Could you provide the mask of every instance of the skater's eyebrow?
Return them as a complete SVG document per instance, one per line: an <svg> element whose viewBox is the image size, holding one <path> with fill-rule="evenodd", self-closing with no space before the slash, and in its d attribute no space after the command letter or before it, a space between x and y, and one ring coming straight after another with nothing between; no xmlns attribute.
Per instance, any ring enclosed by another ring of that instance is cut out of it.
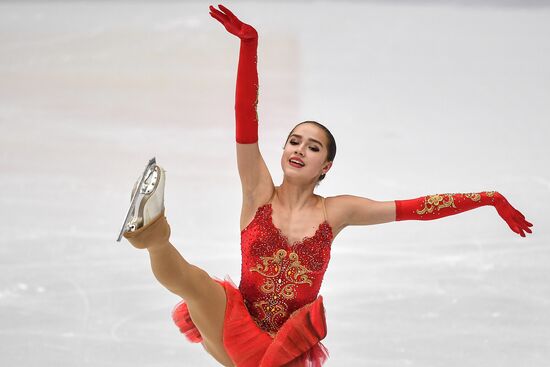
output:
<svg viewBox="0 0 550 367"><path fill-rule="evenodd" d="M315 139L311 138L308 138L308 140L312 141L316 143L317 143L323 147L323 144L319 141ZM302 136L297 134L291 134L291 135L290 137L296 136L294 137L302 138Z"/></svg>

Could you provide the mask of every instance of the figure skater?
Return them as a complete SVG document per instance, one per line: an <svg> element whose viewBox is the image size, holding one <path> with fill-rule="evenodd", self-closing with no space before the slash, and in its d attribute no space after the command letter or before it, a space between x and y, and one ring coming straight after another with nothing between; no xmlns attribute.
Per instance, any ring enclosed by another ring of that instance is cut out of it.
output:
<svg viewBox="0 0 550 367"><path fill-rule="evenodd" d="M210 5L210 15L217 20L232 34L240 38L240 51L236 87L236 143L238 170L242 186L243 200L240 220L242 260L240 285L236 287L230 279L220 280L186 261L169 241L170 227L165 217L164 200L165 171L153 160L134 187L132 203L121 234L136 248L148 250L154 275L163 286L183 299L172 311L173 320L190 341L202 343L205 350L224 366L252 367L293 366L322 366L329 354L321 342L327 333L323 300L319 291L330 257L331 244L340 231L351 225L370 225L402 220L434 220L484 206L493 206L513 231L525 238L525 232L531 233L532 224L497 191L434 194L406 200L378 201L351 195L324 197L314 194L314 189L330 170L336 153L335 140L327 128L315 121L304 121L295 126L286 139L280 165L284 174L282 184L275 186L258 147L258 81L256 64L258 35L254 28L242 22L228 9L219 4L219 10Z"/></svg>

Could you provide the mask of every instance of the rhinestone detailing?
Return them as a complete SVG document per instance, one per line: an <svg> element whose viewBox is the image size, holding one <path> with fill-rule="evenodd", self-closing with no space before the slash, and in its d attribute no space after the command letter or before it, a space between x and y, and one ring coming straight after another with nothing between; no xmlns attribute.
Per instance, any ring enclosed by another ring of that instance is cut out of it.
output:
<svg viewBox="0 0 550 367"><path fill-rule="evenodd" d="M240 289L245 301L247 308L258 326L269 333L275 333L294 311L316 299L326 270L330 259L330 248L333 237L332 229L326 220L319 225L315 234L292 244L288 243L287 237L273 224L271 203L258 207L254 218L251 222L241 233L242 264Z"/></svg>

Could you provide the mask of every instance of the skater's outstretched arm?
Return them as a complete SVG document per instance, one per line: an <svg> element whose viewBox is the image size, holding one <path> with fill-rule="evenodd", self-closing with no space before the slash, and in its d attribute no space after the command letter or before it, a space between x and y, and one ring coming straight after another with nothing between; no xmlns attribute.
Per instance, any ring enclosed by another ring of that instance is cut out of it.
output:
<svg viewBox="0 0 550 367"><path fill-rule="evenodd" d="M477 193L450 193L429 195L407 200L399 200L380 202L360 197L349 195L338 196L335 207L342 213L344 225L364 225L384 223L392 221L415 220L433 220L460 213L483 206L494 206L498 213L505 221L511 230L525 237L525 232L532 233L531 228L532 224L525 220L525 216L512 206L503 195L496 191L485 191Z"/></svg>
<svg viewBox="0 0 550 367"><path fill-rule="evenodd" d="M258 33L253 27L241 21L228 9L222 5L219 5L220 10L210 6L210 15L222 24L226 30L240 39L240 50L236 86L235 114L236 122L237 163L243 191L243 205L255 206L257 201L267 200L271 195L274 186L271 176L259 149L258 142L258 119L257 108L259 88L257 66Z"/></svg>

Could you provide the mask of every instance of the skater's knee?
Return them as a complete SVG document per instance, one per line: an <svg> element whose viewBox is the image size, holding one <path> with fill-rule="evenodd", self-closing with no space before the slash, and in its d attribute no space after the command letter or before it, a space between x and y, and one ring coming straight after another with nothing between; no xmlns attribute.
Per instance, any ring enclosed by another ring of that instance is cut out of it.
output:
<svg viewBox="0 0 550 367"><path fill-rule="evenodd" d="M187 273L187 279L185 293L187 293L187 299L192 303L197 300L200 300L211 295L216 292L215 288L217 285L215 282L207 272L197 266L190 264Z"/></svg>
<svg viewBox="0 0 550 367"><path fill-rule="evenodd" d="M190 284L190 288L192 288L198 292L207 289L213 281L209 274L205 271L197 266L190 264L189 270Z"/></svg>

